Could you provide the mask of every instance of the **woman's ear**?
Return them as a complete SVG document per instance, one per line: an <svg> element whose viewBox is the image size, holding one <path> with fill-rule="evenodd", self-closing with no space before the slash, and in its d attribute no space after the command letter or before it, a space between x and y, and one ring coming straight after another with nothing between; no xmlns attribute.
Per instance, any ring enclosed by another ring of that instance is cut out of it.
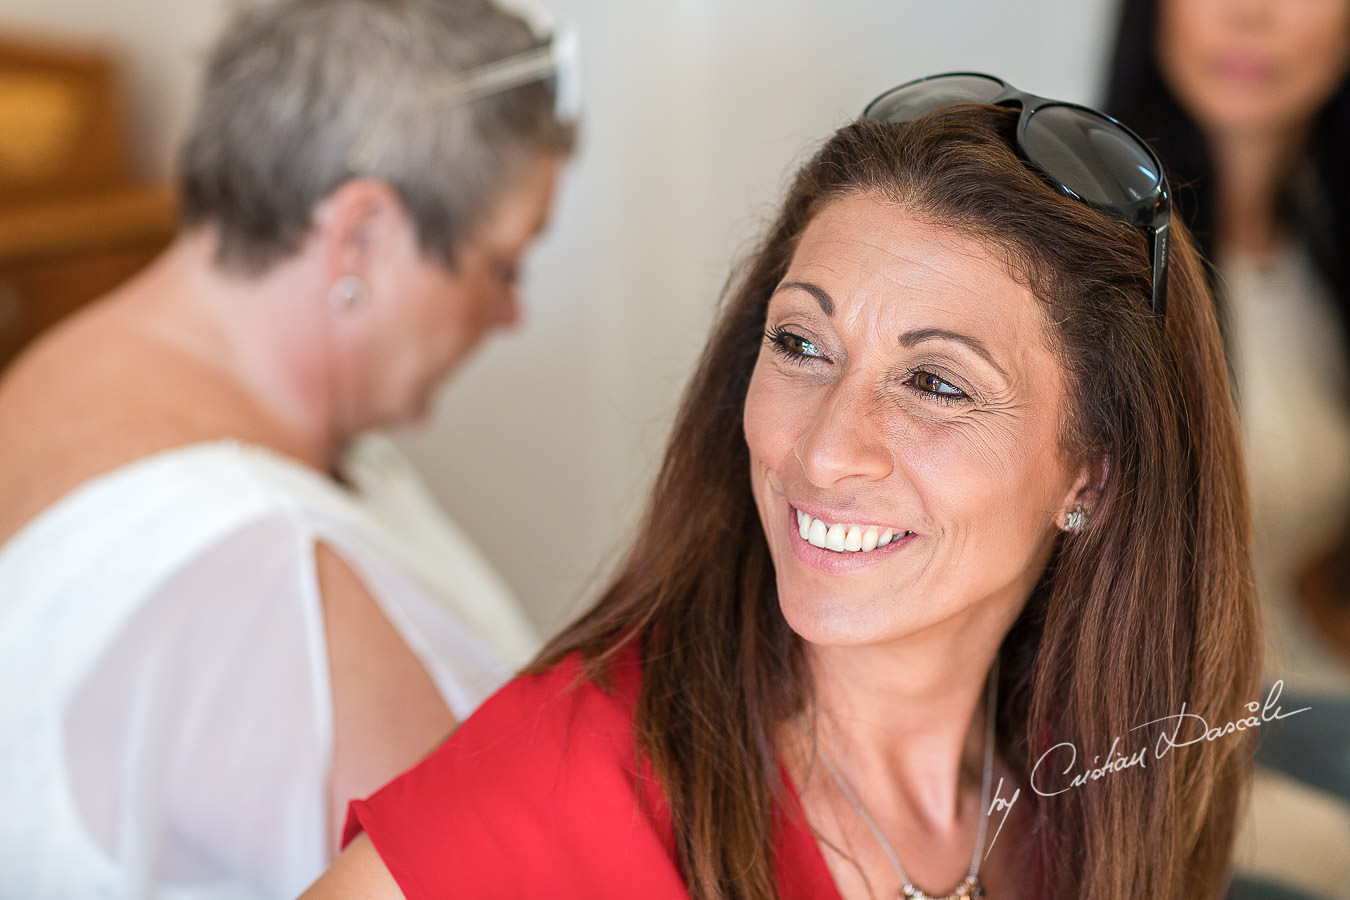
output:
<svg viewBox="0 0 1350 900"><path fill-rule="evenodd" d="M406 213L397 193L387 182L370 178L355 178L342 183L317 207L314 218L314 228L321 245L330 282L348 276L367 277L374 257L395 235L398 228L407 226Z"/></svg>
<svg viewBox="0 0 1350 900"><path fill-rule="evenodd" d="M1109 458L1104 455L1090 460L1082 466L1072 486L1066 495L1056 515L1056 523L1061 530L1069 532L1077 532L1083 530L1096 507L1104 490L1109 472Z"/></svg>

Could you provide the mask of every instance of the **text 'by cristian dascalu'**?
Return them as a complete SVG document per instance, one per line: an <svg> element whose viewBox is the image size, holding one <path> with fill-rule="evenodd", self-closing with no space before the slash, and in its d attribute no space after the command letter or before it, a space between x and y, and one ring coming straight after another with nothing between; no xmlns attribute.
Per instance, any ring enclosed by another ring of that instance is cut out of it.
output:
<svg viewBox="0 0 1350 900"><path fill-rule="evenodd" d="M1030 774L1029 788L1041 797L1052 797L1131 768L1147 768L1148 759L1160 760L1173 750L1220 739L1238 732L1256 729L1269 722L1278 721L1309 710L1310 706L1287 712L1278 705L1284 682L1277 680L1272 685L1264 702L1254 700L1244 706L1249 715L1212 727L1203 716L1187 711L1184 702L1179 713L1148 721L1132 727L1131 732L1153 727L1159 728L1156 740L1150 745L1147 741L1132 753L1120 751L1121 736L1114 739L1104 759L1100 756L1094 757L1090 766L1079 769L1079 750L1071 742L1062 742L1051 747L1038 759ZM989 851L1021 794L1019 787L1008 797L1003 796L1004 779L1000 778L993 800L985 815L1003 814Z"/></svg>

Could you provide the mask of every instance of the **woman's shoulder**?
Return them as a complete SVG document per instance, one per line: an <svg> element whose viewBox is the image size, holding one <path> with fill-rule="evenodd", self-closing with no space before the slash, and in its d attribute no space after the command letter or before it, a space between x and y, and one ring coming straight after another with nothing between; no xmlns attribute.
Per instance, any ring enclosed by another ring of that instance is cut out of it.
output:
<svg viewBox="0 0 1350 900"><path fill-rule="evenodd" d="M641 681L641 665L635 650L616 657L605 669L604 684L589 675L579 655L568 656L543 672L519 676L490 698L437 751L367 800L352 804L347 838L365 830L409 900L457 891L464 896L686 896L676 862L669 815L648 763L637 748L632 721Z"/></svg>
<svg viewBox="0 0 1350 900"><path fill-rule="evenodd" d="M592 739L619 738L620 757L636 758L631 730L642 677L642 664L635 648L627 648L601 666L589 666L580 653L571 653L544 670L521 674L507 684L461 727L454 737L464 752L475 753L528 730L527 745L567 752L579 749L577 743L552 744L550 736L574 737L580 728Z"/></svg>
<svg viewBox="0 0 1350 900"><path fill-rule="evenodd" d="M103 544L124 544L121 550L133 554L138 546L163 558L176 544L190 557L215 540L234 533L250 521L265 519L283 510L302 510L316 503L301 501L336 493L323 476L265 450L227 439L171 447L127 462L82 481L30 519L4 547L7 556L40 556L42 546L79 544L96 555ZM110 520L121 524L117 529L109 527ZM155 536L168 543L156 543Z"/></svg>
<svg viewBox="0 0 1350 900"><path fill-rule="evenodd" d="M485 701L438 749L356 809L349 823L349 837L365 823L364 809L386 811L396 818L434 812L424 798L441 793L458 797L457 802L470 795L498 801L525 800L533 793L532 787L547 787L552 794L564 783L581 782L593 775L636 774L640 766L631 728L641 677L641 666L635 654L626 654L607 665L603 681L590 676L581 655L574 652L543 671L518 675ZM493 783L496 775L509 776L504 783Z"/></svg>
<svg viewBox="0 0 1350 900"><path fill-rule="evenodd" d="M8 501L0 511L0 543L20 531L28 522L85 484L171 449L232 437L249 443L270 444L276 430L267 428L221 379L141 333L116 323L102 323L95 309L55 330L11 363L0 379L0 432L8 437L0 446L0 492Z"/></svg>
<svg viewBox="0 0 1350 900"><path fill-rule="evenodd" d="M177 620L179 628L196 627L206 609L218 609L242 630L251 628L249 615L288 616L314 605L300 591L313 567L313 517L298 512L294 492L273 487L246 450L225 443L182 448L142 459L84 483L37 515L0 547L0 623L18 645L15 652L50 671L56 664L85 668L112 641L122 640L131 628L161 615L193 614ZM62 638L72 620L80 623L79 633L94 642L88 646ZM173 641L172 632L151 630L146 634L162 643ZM97 615L88 614L90 596L98 596Z"/></svg>

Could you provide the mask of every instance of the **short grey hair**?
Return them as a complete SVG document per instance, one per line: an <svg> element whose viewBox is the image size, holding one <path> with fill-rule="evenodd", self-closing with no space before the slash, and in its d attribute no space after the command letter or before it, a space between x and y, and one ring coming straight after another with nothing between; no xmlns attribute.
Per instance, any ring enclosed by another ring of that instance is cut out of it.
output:
<svg viewBox="0 0 1350 900"><path fill-rule="evenodd" d="M311 227L314 208L344 182L359 175L378 178L393 186L414 222L422 251L450 263L472 229L540 155L571 153L575 128L556 118L553 80L536 81L460 104L435 103L438 87L470 69L542 46L548 38L537 36L522 18L486 0L282 0L244 10L232 23L210 54L197 112L180 160L181 215L186 226L210 225L218 232L217 262L224 268L256 275L297 251ZM373 129L381 130L379 157L356 166L352 150Z"/></svg>

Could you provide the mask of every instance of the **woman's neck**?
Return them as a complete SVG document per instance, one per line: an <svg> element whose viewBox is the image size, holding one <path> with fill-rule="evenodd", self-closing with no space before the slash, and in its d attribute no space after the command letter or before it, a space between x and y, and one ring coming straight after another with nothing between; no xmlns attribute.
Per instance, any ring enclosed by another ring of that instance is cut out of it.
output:
<svg viewBox="0 0 1350 900"><path fill-rule="evenodd" d="M957 649L914 640L906 647L812 647L808 650L817 712L814 723L818 744L872 794L895 798L908 815L939 831L956 828L963 790L980 771L985 739L985 691L1002 630L986 639L967 640Z"/></svg>
<svg viewBox="0 0 1350 900"><path fill-rule="evenodd" d="M842 897L894 896L903 886L885 848L890 847L911 882L928 891L948 892L970 872L972 853L984 862L984 848L979 846L980 824L987 812L981 797L986 741L992 739L986 727L986 677L1003 630L980 639L978 628L952 654L928 640L910 639L905 647L809 647L807 655L813 679L814 714L785 728L780 737L784 760ZM985 884L1015 884L1014 865L1002 851L978 872Z"/></svg>
<svg viewBox="0 0 1350 900"><path fill-rule="evenodd" d="M1305 136L1299 132L1285 134L1241 132L1210 136L1209 142L1215 170L1216 224L1218 244L1227 251L1247 255L1259 255L1272 251L1282 240L1277 214L1280 189L1291 166L1296 164Z"/></svg>
<svg viewBox="0 0 1350 900"><path fill-rule="evenodd" d="M284 261L257 278L240 278L221 271L214 262L214 239L207 233L189 233L181 238L145 276L129 310L150 337L189 357L233 388L235 413L251 419L258 433L272 435L268 445L315 468L332 473L342 444L340 424L334 418L333 349L314 339L323 327L321 303L311 301L313 275L301 260Z"/></svg>

